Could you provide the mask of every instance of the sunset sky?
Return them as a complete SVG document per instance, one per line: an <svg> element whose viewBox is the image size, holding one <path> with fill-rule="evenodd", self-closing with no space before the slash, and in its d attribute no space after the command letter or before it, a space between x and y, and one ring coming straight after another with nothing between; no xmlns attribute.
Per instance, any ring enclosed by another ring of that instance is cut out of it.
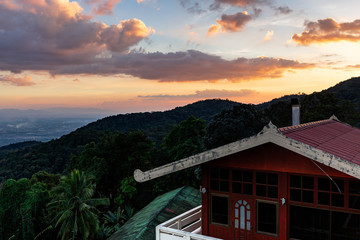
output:
<svg viewBox="0 0 360 240"><path fill-rule="evenodd" d="M91 107L111 110L119 113L163 110L210 98L225 98L245 103L259 103L288 94L303 92L307 94L325 89L341 81L360 75L360 0L290 0L77 0L0 0L0 108L38 109L52 107Z"/></svg>

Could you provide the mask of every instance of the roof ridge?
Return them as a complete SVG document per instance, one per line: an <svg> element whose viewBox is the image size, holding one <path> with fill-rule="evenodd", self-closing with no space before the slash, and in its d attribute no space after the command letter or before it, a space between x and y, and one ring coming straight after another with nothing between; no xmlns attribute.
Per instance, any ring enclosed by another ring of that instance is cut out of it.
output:
<svg viewBox="0 0 360 240"><path fill-rule="evenodd" d="M278 129L281 133L293 131L295 131L299 129L306 129L315 127L321 125L327 124L333 122L339 122L339 121L332 118L328 119L322 120L306 123L300 124L299 125L283 127Z"/></svg>

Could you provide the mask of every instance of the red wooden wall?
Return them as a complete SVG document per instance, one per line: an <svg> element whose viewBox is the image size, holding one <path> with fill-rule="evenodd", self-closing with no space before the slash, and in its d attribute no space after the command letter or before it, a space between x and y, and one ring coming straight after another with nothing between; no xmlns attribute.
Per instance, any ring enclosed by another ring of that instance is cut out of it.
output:
<svg viewBox="0 0 360 240"><path fill-rule="evenodd" d="M278 172L279 180L279 191L278 195L279 209L279 233L277 237L259 234L255 234L251 238L255 240L264 240L287 239L288 233L288 205L281 206L281 197L287 199L288 189L288 173L292 173L318 176L325 176L324 171L332 177L348 178L352 177L322 164L317 163L322 169L322 170L314 164L312 160L273 144L266 144L230 156L218 159L202 165L202 187L206 187L206 193L203 193L202 198L203 211L202 212L202 227L203 235L207 235L224 239L234 239L234 234L229 227L210 224L210 200L211 192L209 182L209 168L214 167L237 169L244 169L262 171ZM231 193L229 193L229 198L232 198ZM230 204L230 216L232 211Z"/></svg>

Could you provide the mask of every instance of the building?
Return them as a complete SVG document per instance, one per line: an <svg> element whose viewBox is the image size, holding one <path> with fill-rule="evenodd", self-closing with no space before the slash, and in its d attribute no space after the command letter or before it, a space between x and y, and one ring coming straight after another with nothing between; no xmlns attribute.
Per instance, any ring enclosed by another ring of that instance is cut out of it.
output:
<svg viewBox="0 0 360 240"><path fill-rule="evenodd" d="M325 120L277 129L271 122L257 135L204 152L146 172L135 170L134 176L137 181L142 182L167 174L194 166L201 165L202 171L202 184L201 188L202 196L201 219L193 219L185 225L197 224L202 226L200 234L195 234L182 230L181 224L173 225L174 221L178 222L191 218L192 213L184 214L179 218L161 225L157 227L157 240L186 239L228 239L281 240L288 239L317 240L351 240L360 239L360 130L339 121L336 117Z"/></svg>
<svg viewBox="0 0 360 240"><path fill-rule="evenodd" d="M188 186L184 186L159 196L129 219L120 229L107 239L110 240L134 240L138 239L145 240L154 240L156 235L155 230L156 226L196 207L201 204L201 197L198 190Z"/></svg>

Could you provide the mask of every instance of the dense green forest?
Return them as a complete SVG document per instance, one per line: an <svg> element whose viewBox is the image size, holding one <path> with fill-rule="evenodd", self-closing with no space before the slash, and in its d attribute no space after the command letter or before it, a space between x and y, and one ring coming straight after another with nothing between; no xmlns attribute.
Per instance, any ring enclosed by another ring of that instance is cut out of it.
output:
<svg viewBox="0 0 360 240"><path fill-rule="evenodd" d="M308 95L302 94L287 96L260 105L242 104L226 100L206 100L164 112L127 114L108 117L87 125L63 137L46 143L30 142L14 144L0 148L0 239L52 239L56 236L61 239L105 239L122 226L135 212L143 207L158 195L180 186L187 185L198 187L200 179L200 168L193 168L157 179L147 183L137 184L132 177L135 168L146 170L258 133L270 120L278 127L291 125L291 98L296 97L301 101L301 123L325 119L334 114L341 120L355 126L360 126L360 78L353 78L326 90Z"/></svg>

